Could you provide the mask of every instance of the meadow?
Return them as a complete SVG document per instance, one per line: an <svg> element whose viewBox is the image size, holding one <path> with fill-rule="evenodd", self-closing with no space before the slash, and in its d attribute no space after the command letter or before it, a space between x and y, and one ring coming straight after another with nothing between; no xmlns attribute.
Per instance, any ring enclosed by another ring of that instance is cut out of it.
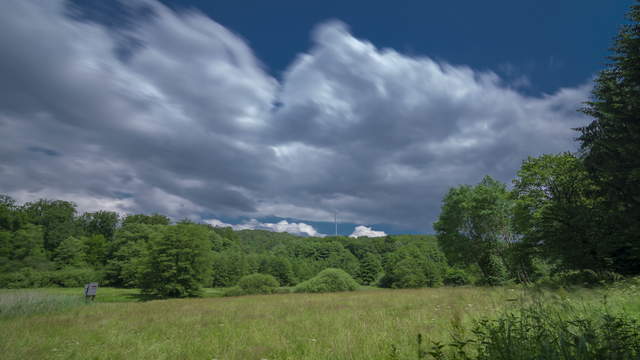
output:
<svg viewBox="0 0 640 360"><path fill-rule="evenodd" d="M417 339L419 333L425 344L449 341L453 330L465 332L477 319L494 317L531 302L540 302L588 316L596 315L604 311L640 318L640 294L637 285L627 285L606 288L543 291L514 287L448 287L407 290L386 290L371 288L353 292L317 294L283 294L230 297L220 297L220 289L206 289L204 298L140 301L133 289L100 288L95 302L86 303L78 294L82 292L80 288L64 289L0 290L0 351L3 359L287 359L416 359L421 355Z"/></svg>

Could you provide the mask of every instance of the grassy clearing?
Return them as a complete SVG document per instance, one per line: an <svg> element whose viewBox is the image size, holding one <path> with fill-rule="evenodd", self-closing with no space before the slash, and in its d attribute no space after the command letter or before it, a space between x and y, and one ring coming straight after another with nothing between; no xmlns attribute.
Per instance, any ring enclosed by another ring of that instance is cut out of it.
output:
<svg viewBox="0 0 640 360"><path fill-rule="evenodd" d="M482 316L495 316L507 309L520 306L534 298L549 304L571 303L577 310L588 314L601 311L606 294L609 310L640 314L640 293L635 289L586 290L545 292L532 296L519 289L501 288L473 288L469 287L408 290L377 290L324 294L284 294L221 298L187 299L117 303L96 303L91 306L72 307L62 312L0 319L0 349L4 359L70 359L81 358L104 359L391 359L392 348L396 348L395 359L415 359L417 351L416 335L421 333L426 341L447 341L453 326L472 326L472 320ZM209 295L216 296L218 292L208 291ZM115 298L122 295L113 290Z"/></svg>
<svg viewBox="0 0 640 360"><path fill-rule="evenodd" d="M132 302L139 302L144 300L144 297L140 295L140 290L138 289L115 288L107 287L99 287L95 302L98 303ZM54 288L22 289L0 289L0 299L9 294L14 294L22 292L34 292L52 295L62 295L70 297L83 297L84 289L80 287L68 288ZM203 291L203 298L210 298L221 297L225 290L225 288L205 288Z"/></svg>

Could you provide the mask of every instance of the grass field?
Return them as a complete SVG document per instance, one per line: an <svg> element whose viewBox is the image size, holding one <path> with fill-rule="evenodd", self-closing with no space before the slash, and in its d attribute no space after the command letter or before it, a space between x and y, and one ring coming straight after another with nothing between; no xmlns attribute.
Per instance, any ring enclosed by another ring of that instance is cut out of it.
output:
<svg viewBox="0 0 640 360"><path fill-rule="evenodd" d="M572 304L572 308L585 313L602 311L603 307L636 315L640 314L640 292L634 287L592 290L559 291L531 294L519 288L444 288L405 290L389 290L371 289L347 293L315 294L285 294L222 298L220 289L208 289L202 299L159 300L144 302L138 301L135 290L101 288L95 303L85 304L84 300L77 301L82 289L2 290L0 296L0 356L4 359L308 359L387 359L395 347L398 359L416 359L416 334L422 334L426 340L446 340L453 326L471 324L472 320L484 316L490 317L535 298L547 303ZM25 299L41 299L44 304L51 298L51 306L18 311L11 307ZM65 303L62 299L76 299Z"/></svg>

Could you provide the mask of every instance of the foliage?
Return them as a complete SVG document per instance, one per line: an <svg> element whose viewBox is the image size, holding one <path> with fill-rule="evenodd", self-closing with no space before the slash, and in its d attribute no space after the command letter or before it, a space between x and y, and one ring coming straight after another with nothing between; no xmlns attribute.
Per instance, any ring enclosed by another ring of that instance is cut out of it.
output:
<svg viewBox="0 0 640 360"><path fill-rule="evenodd" d="M148 254L143 264L140 284L142 293L160 297L187 297L200 295L202 285L210 283L212 262L211 244L209 240L207 227L194 224L178 224L165 229L162 236L150 242Z"/></svg>
<svg viewBox="0 0 640 360"><path fill-rule="evenodd" d="M212 266L213 275L212 278L212 286L217 287L226 287L235 285L242 276L250 274L246 258L238 250L230 250L222 252L213 255Z"/></svg>
<svg viewBox="0 0 640 360"><path fill-rule="evenodd" d="M371 285L376 283L378 279L379 275L382 271L382 265L381 261L380 256L374 253L369 253L369 252L365 254L360 262L360 266L358 272L357 280L363 285Z"/></svg>
<svg viewBox="0 0 640 360"><path fill-rule="evenodd" d="M383 260L384 275L379 282L382 287L393 288L415 288L429 286L431 287L441 285L443 276L446 271L447 267L446 259L435 243L424 243L420 246L414 245L407 245L400 247L392 253L386 255Z"/></svg>
<svg viewBox="0 0 640 360"><path fill-rule="evenodd" d="M432 344L430 354L436 359L501 360L568 359L600 360L605 359L637 359L640 355L640 322L635 318L623 313L613 314L607 310L594 316L581 314L571 305L551 306L535 303L531 305L525 305L513 311L505 312L496 319L485 317L476 322L469 337L462 328L452 335L452 340L446 347L439 343Z"/></svg>
<svg viewBox="0 0 640 360"><path fill-rule="evenodd" d="M165 227L161 225L150 225L138 223L131 223L118 229L114 241L107 246L107 261L106 270L108 283L113 286L134 287L140 287L141 273L144 273L145 262L148 257L149 248L151 243L158 242L163 235Z"/></svg>
<svg viewBox="0 0 640 360"><path fill-rule="evenodd" d="M0 288L35 288L56 286L65 287L78 287L83 286L87 283L92 282L102 282L104 274L93 269L87 268L68 268L52 271L36 271L29 268L20 269L20 271L0 274Z"/></svg>
<svg viewBox="0 0 640 360"><path fill-rule="evenodd" d="M447 270L447 271L442 282L446 285L451 286L458 286L467 285L471 284L471 278L465 270L457 268L451 268Z"/></svg>
<svg viewBox="0 0 640 360"><path fill-rule="evenodd" d="M270 294L275 292L275 291L280 285L277 279L271 275L257 273L245 276L240 279L237 287L231 288L225 292L225 296L234 296L258 294Z"/></svg>
<svg viewBox="0 0 640 360"><path fill-rule="evenodd" d="M330 268L322 271L314 277L306 281L299 284L295 287L295 292L302 292L315 293L328 292L351 291L355 290L359 287L357 283L348 273L340 269Z"/></svg>
<svg viewBox="0 0 640 360"><path fill-rule="evenodd" d="M607 216L600 198L594 196L597 188L588 175L581 160L568 153L556 155L544 155L538 158L529 158L523 164L514 183L513 196L516 203L514 217L517 231L522 234L522 250L529 252L528 259L538 256L561 262L563 267L571 269L588 269L603 270L610 267L615 262L613 249L608 244L607 228L603 228L601 224Z"/></svg>
<svg viewBox="0 0 640 360"><path fill-rule="evenodd" d="M61 242L55 251L54 260L59 268L70 267L81 267L86 265L85 260L84 243L80 239L70 236Z"/></svg>
<svg viewBox="0 0 640 360"><path fill-rule="evenodd" d="M132 214L134 215L129 215L124 218L122 222L123 227L132 224L159 225L169 225L171 221L168 217L160 214L144 215L146 214Z"/></svg>
<svg viewBox="0 0 640 360"><path fill-rule="evenodd" d="M587 102L583 112L594 118L589 125L579 128L581 148L584 155L584 163L589 176L598 186L598 194L604 198L604 206L608 211L606 217L594 219L600 227L605 228L607 246L614 255L612 267L617 271L626 274L640 274L640 243L637 238L640 233L640 156L640 123L638 119L640 112L640 5L636 4L632 6L628 16L630 22L622 26L612 48L613 55L609 57L611 63L596 78L591 101Z"/></svg>
<svg viewBox="0 0 640 360"><path fill-rule="evenodd" d="M88 265L97 268L101 267L106 264L107 256L108 243L102 234L96 234L98 235L85 236L81 238L83 242L83 247L85 254L85 260Z"/></svg>
<svg viewBox="0 0 640 360"><path fill-rule="evenodd" d="M507 281L508 277L508 272L504 262L501 257L494 253L488 253L483 256L479 261L479 265L484 275L481 281L481 284L494 286L503 284Z"/></svg>
<svg viewBox="0 0 640 360"><path fill-rule="evenodd" d="M513 202L510 197L505 185L487 176L480 183L473 187L465 185L450 189L443 201L442 210L438 220L434 225L438 235L439 243L451 264L458 265L465 265L478 264L482 270L487 284L499 283L504 281L503 271L504 265L501 258L506 247L514 242L515 238L512 223Z"/></svg>
<svg viewBox="0 0 640 360"><path fill-rule="evenodd" d="M24 213L26 221L32 224L42 226L44 233L44 249L52 253L62 241L77 232L75 217L76 212L74 203L60 200L50 200L42 199L32 203L26 203L22 209Z"/></svg>
<svg viewBox="0 0 640 360"><path fill-rule="evenodd" d="M100 235L105 239L111 241L115 234L119 220L119 216L116 212L104 211L99 211L92 213L83 213L77 220L84 233L89 236Z"/></svg>
<svg viewBox="0 0 640 360"><path fill-rule="evenodd" d="M559 272L542 279L538 283L539 286L554 288L566 287L595 287L606 286L618 282L622 282L623 278L622 276L616 273L608 271L598 272L586 269L588 270L571 270Z"/></svg>
<svg viewBox="0 0 640 360"><path fill-rule="evenodd" d="M291 262L287 258L279 256L269 256L267 257L262 257L260 261L258 270L262 273L271 275L276 278L279 283L284 286L294 285L297 282L294 274Z"/></svg>

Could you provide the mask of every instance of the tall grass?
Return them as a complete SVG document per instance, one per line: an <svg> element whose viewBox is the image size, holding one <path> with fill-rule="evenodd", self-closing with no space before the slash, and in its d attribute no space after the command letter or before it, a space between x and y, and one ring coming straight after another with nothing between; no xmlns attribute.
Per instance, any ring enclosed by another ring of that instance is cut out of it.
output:
<svg viewBox="0 0 640 360"><path fill-rule="evenodd" d="M634 320L640 316L640 294L637 287L625 286L613 289L593 289L557 290L534 293L511 287L486 288L468 287L397 290L371 289L367 291L315 294L285 294L195 299L182 299L141 302L122 294L126 302L98 303L59 311L0 319L0 357L4 360L23 359L239 359L343 360L372 359L456 359L533 359L529 354L539 355L536 359L555 359L559 349L569 349L568 345L561 348L555 344L581 344L575 339L585 339L583 348L607 359L603 349L620 349L629 353L613 352L610 359L634 356L636 327ZM566 353L565 359L581 356L575 349ZM601 299L608 293L607 304Z"/></svg>
<svg viewBox="0 0 640 360"><path fill-rule="evenodd" d="M424 350L422 337L419 333L417 342L418 350L417 359L458 360L528 360L548 359L569 360L640 360L640 316L620 310L611 311L606 295L601 304L585 303L575 303L566 298L561 301L551 301L547 298L541 297L534 298L532 302L523 302L517 308L501 312L497 318L483 317L475 321L471 329L466 329L454 320L451 327L451 340L447 343L433 342L428 350Z"/></svg>
<svg viewBox="0 0 640 360"><path fill-rule="evenodd" d="M84 305L86 302L82 296L62 295L57 295L39 291L22 290L24 291L4 292L0 293L0 318L7 318L37 314L47 314L67 310L79 306Z"/></svg>

